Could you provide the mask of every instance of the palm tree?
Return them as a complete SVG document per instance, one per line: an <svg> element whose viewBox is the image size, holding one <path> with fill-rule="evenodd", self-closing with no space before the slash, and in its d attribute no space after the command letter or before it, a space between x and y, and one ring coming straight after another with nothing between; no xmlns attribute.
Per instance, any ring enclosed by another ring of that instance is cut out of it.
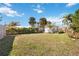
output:
<svg viewBox="0 0 79 59"><path fill-rule="evenodd" d="M65 23L63 24L67 26L66 27L65 31L67 32L71 29L72 21L72 16L74 15L70 14L63 17L64 18L62 22Z"/></svg>
<svg viewBox="0 0 79 59"><path fill-rule="evenodd" d="M71 29L72 23L72 19L73 15L72 14L68 14L70 15L67 15L63 17L65 19L61 22L65 23L63 24L66 25L66 32L70 31L68 30Z"/></svg>
<svg viewBox="0 0 79 59"><path fill-rule="evenodd" d="M62 21L65 25L69 26L71 24L72 20L72 14L70 14L69 15L62 17L65 19Z"/></svg>
<svg viewBox="0 0 79 59"><path fill-rule="evenodd" d="M35 26L36 22L34 17L30 17L29 19L29 23L33 29Z"/></svg>
<svg viewBox="0 0 79 59"><path fill-rule="evenodd" d="M46 24L47 26L47 22L46 18L40 18L40 22L39 23L42 28L43 28L43 33L45 29Z"/></svg>
<svg viewBox="0 0 79 59"><path fill-rule="evenodd" d="M79 32L79 9L74 14L68 15L66 17L65 16L63 21L69 26L69 30L68 30L68 33L70 37L79 38L79 33L78 32ZM78 34L78 35L77 35Z"/></svg>

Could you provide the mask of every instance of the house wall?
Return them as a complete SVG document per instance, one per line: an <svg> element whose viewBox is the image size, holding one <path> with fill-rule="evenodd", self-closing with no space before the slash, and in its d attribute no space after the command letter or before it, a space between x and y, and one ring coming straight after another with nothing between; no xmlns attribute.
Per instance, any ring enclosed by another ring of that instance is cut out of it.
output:
<svg viewBox="0 0 79 59"><path fill-rule="evenodd" d="M5 26L1 25L0 26L0 39L2 39L5 35L6 37L6 30Z"/></svg>
<svg viewBox="0 0 79 59"><path fill-rule="evenodd" d="M45 29L45 33L53 33L58 32L58 27L54 26L56 27L52 27L51 29L47 27Z"/></svg>

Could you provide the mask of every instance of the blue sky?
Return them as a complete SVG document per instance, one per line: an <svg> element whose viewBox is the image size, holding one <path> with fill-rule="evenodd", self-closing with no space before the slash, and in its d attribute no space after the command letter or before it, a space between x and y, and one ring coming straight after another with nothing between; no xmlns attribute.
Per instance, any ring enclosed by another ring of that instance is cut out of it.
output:
<svg viewBox="0 0 79 59"><path fill-rule="evenodd" d="M11 21L15 21L20 22L20 25L23 26L29 26L28 21L29 17L33 16L34 17L36 18L36 21L39 21L40 18L43 17L47 18L48 21L54 22L58 25L62 25L61 21L64 19L62 18L63 16L68 14L73 13L78 9L79 9L79 4L75 3L0 3L0 15L2 15L3 19L2 17L2 21L0 21L0 24L10 23Z"/></svg>

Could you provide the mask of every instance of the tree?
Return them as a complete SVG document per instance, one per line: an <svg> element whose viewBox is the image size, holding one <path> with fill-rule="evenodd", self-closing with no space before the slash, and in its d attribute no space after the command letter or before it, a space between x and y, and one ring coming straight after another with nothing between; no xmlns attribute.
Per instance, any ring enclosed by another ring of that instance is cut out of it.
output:
<svg viewBox="0 0 79 59"><path fill-rule="evenodd" d="M12 21L12 22L8 24L11 26L18 26L19 24L19 22L16 22Z"/></svg>
<svg viewBox="0 0 79 59"><path fill-rule="evenodd" d="M47 26L51 29L53 26L52 22L48 21L47 22Z"/></svg>
<svg viewBox="0 0 79 59"><path fill-rule="evenodd" d="M34 17L30 17L29 19L29 23L33 29L35 26L36 22Z"/></svg>
<svg viewBox="0 0 79 59"><path fill-rule="evenodd" d="M64 17L63 23L64 22L66 24L76 32L79 32L79 8L77 11L76 10L74 14L70 14Z"/></svg>
<svg viewBox="0 0 79 59"><path fill-rule="evenodd" d="M63 17L65 19L62 21L64 24L65 25L70 26L72 21L72 14L68 14L70 15L67 15Z"/></svg>
<svg viewBox="0 0 79 59"><path fill-rule="evenodd" d="M16 29L17 28L15 27L20 25L19 22L17 22L13 21L9 23L6 27L6 33L9 34L17 34L18 33Z"/></svg>
<svg viewBox="0 0 79 59"><path fill-rule="evenodd" d="M46 18L40 18L40 19L39 23L42 28L43 28L43 33L45 29L46 24L47 26L47 22Z"/></svg>
<svg viewBox="0 0 79 59"><path fill-rule="evenodd" d="M79 9L73 14L72 19L72 23L71 27L74 31L79 32Z"/></svg>
<svg viewBox="0 0 79 59"><path fill-rule="evenodd" d="M13 21L9 23L7 27L9 27L7 29L11 28L15 28L15 27L20 25L19 22L17 22Z"/></svg>

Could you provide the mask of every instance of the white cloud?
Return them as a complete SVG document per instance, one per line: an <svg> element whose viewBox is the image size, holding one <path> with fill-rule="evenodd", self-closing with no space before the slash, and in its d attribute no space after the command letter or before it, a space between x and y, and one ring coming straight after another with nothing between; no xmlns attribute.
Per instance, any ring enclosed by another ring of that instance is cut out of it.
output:
<svg viewBox="0 0 79 59"><path fill-rule="evenodd" d="M78 3L69 3L65 6L70 7L76 5Z"/></svg>
<svg viewBox="0 0 79 59"><path fill-rule="evenodd" d="M5 15L8 16L14 17L15 16L21 16L25 14L20 14L16 11L8 7L0 7L0 13Z"/></svg>
<svg viewBox="0 0 79 59"><path fill-rule="evenodd" d="M35 9L34 7L33 10L34 11L38 13L43 13L43 9L42 9L40 4L37 4Z"/></svg>
<svg viewBox="0 0 79 59"><path fill-rule="evenodd" d="M2 3L6 6L10 7L13 6L9 3Z"/></svg>
<svg viewBox="0 0 79 59"><path fill-rule="evenodd" d="M32 9L38 13L43 13L43 10L41 9Z"/></svg>

